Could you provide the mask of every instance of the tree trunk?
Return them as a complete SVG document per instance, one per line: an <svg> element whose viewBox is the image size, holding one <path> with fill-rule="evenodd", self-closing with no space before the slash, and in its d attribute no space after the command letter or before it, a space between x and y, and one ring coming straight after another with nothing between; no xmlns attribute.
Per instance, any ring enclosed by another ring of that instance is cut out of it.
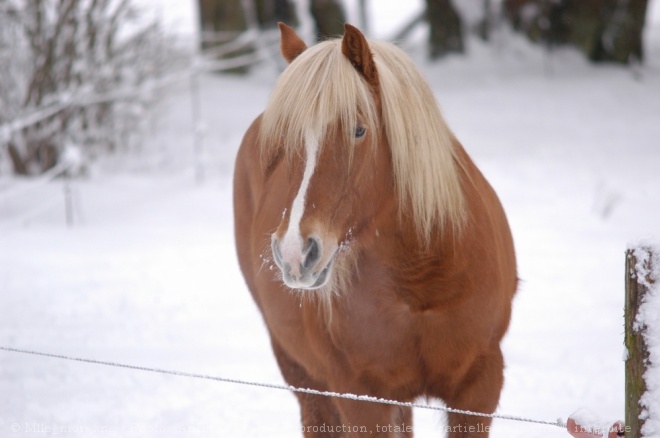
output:
<svg viewBox="0 0 660 438"><path fill-rule="evenodd" d="M634 60L643 61L642 31L644 26L648 0L606 0L604 4L605 19L603 28L595 51L591 53L590 59L597 62L602 61L610 61L627 64Z"/></svg>
<svg viewBox="0 0 660 438"><path fill-rule="evenodd" d="M295 5L289 0L254 0L257 16L259 23L262 28L277 28L277 22L283 22L290 26L294 27L298 25L298 19L296 14Z"/></svg>
<svg viewBox="0 0 660 438"><path fill-rule="evenodd" d="M26 161L21 155L17 147L13 142L9 142L7 148L11 162L12 162L13 172L16 175L20 175L24 176L28 174L28 171Z"/></svg>
<svg viewBox="0 0 660 438"><path fill-rule="evenodd" d="M318 42L329 38L343 35L344 31L343 25L346 21L345 14L340 1L336 0L310 0L310 11L316 26L316 35Z"/></svg>
<svg viewBox="0 0 660 438"><path fill-rule="evenodd" d="M643 60L642 35L648 0L505 0L504 5L505 14L515 29L522 31L532 40L545 43L550 47L569 44L575 46L593 62L614 62L626 64L634 60Z"/></svg>
<svg viewBox="0 0 660 438"><path fill-rule="evenodd" d="M431 59L438 59L450 53L464 53L464 47L462 29L462 21L460 16L452 5L451 0L427 0L427 20L430 26L429 43L429 55Z"/></svg>
<svg viewBox="0 0 660 438"><path fill-rule="evenodd" d="M205 50L220 46L248 28L248 20L245 8L252 4L257 23L260 28L275 27L278 21L282 21L292 26L296 26L298 22L294 7L291 0L254 0L248 3L242 0L198 0L200 29L202 34L201 49ZM235 57L253 52L255 48L250 46L229 52L223 52L219 59ZM249 67L240 67L226 71L233 73L246 73Z"/></svg>
<svg viewBox="0 0 660 438"><path fill-rule="evenodd" d="M246 24L241 4L241 0L199 0L199 10L200 28L203 35L208 34L214 34L220 32L240 32L246 30ZM202 49L207 48L208 39L202 38Z"/></svg>

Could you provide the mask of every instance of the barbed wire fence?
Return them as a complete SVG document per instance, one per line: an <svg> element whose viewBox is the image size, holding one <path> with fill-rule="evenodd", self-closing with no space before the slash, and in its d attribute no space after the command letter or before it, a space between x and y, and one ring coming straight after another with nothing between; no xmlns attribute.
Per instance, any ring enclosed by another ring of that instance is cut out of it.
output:
<svg viewBox="0 0 660 438"><path fill-rule="evenodd" d="M302 388L289 385L284 385L251 381L169 369L150 367L64 355L4 346L0 345L0 351L16 353L29 355L112 367L189 378L207 380L261 388L266 389L308 394L325 397L354 400L360 402L381 404L458 414L486 418L499 419L546 426L553 426L566 429L568 424L559 418L555 421L550 421L498 413L485 413L427 404L412 402L404 402L372 396L347 393L340 393L329 391L323 391L307 388Z"/></svg>

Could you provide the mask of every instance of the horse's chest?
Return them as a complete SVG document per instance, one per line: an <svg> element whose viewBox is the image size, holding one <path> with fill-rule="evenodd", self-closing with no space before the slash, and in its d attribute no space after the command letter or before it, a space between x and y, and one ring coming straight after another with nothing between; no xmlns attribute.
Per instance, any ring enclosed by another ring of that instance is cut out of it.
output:
<svg viewBox="0 0 660 438"><path fill-rule="evenodd" d="M360 305L356 302L336 319L340 320L329 329L328 338L337 353L347 365L349 372L356 372L373 381L381 381L412 387L424 384L421 380L428 373L445 369L442 351L446 351L443 341L447 339L441 335L443 315L427 312L414 312L406 304L390 299L384 300Z"/></svg>
<svg viewBox="0 0 660 438"><path fill-rule="evenodd" d="M342 316L342 323L336 331L334 338L342 349L357 357L364 356L363 360L392 362L406 361L409 355L418 355L416 350L424 334L419 329L420 322L417 316L409 312L406 305L392 305L385 308L375 306L371 308L348 312Z"/></svg>

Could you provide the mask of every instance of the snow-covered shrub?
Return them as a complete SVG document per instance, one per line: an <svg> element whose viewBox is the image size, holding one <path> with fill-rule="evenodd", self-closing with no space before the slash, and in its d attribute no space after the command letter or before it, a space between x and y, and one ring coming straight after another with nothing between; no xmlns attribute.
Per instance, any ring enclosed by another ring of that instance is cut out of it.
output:
<svg viewBox="0 0 660 438"><path fill-rule="evenodd" d="M66 144L77 144L87 157L135 147L140 127L156 94L148 85L164 71L170 59L168 46L158 23L147 20L134 8L129 0L0 0L0 125L34 113L46 115L41 121L22 128L0 132L3 153L9 157L14 173L21 174L41 173L56 164Z"/></svg>

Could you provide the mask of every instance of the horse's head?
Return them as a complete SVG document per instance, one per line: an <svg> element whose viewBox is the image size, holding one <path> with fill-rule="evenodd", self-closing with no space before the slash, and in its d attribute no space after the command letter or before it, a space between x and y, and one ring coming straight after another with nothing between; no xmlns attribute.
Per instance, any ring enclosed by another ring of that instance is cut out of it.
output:
<svg viewBox="0 0 660 438"><path fill-rule="evenodd" d="M262 132L272 132L268 139L261 139L275 147L279 137L281 141L275 154L284 154L289 177L287 199L280 224L272 235L271 244L273 259L281 271L284 283L292 289L318 289L331 282L338 255L345 252L349 243L376 213L377 206L381 205L393 188L388 154L378 153L380 125L378 119L378 78L373 59L365 38L356 28L348 25L339 50L336 42L326 42L308 49L291 28L280 24L282 36L282 55L291 63L280 79L264 115Z"/></svg>
<svg viewBox="0 0 660 438"><path fill-rule="evenodd" d="M319 289L339 278L337 271L345 269L356 249L370 239L377 239L381 221L392 222L403 216L412 217L421 237L426 239L434 226L460 209L450 134L443 122L431 91L412 63L402 51L391 44L368 42L358 29L347 24L341 40L327 41L308 48L292 29L280 24L282 55L290 63L279 79L263 116L259 136L265 167L270 168L277 162L286 168L288 183L281 189L287 191L279 225L271 237L271 251L285 284L292 289ZM445 207L455 201L453 210Z"/></svg>

